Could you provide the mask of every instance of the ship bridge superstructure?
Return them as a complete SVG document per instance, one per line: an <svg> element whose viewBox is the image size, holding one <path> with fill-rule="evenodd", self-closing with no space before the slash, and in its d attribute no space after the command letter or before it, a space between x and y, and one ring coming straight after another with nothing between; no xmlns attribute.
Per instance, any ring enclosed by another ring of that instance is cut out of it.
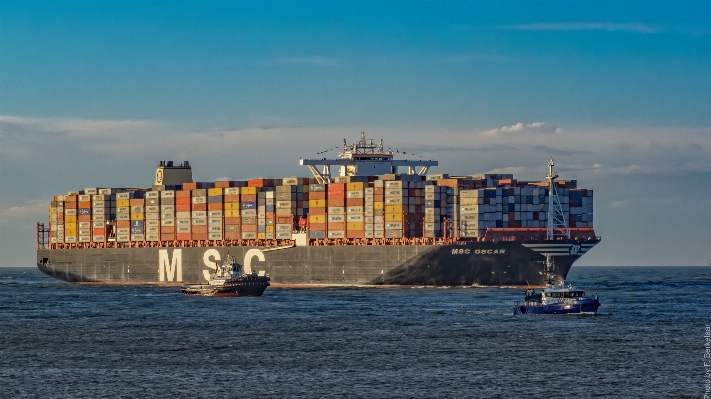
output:
<svg viewBox="0 0 711 399"><path fill-rule="evenodd" d="M342 150L339 154L339 159L301 159L299 164L308 166L315 178L322 184L332 183L332 169L337 168L338 176L367 176L400 173L398 168L407 168L407 174L425 175L431 166L438 166L438 161L428 160L396 160L391 150L385 151L382 138L377 145L372 139L366 139L365 134L362 130L360 142L349 145L344 138Z"/></svg>

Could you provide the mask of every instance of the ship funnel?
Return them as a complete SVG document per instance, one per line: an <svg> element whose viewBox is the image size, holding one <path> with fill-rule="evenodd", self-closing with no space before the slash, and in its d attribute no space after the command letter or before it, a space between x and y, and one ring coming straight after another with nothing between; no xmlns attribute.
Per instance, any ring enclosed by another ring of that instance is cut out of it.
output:
<svg viewBox="0 0 711 399"><path fill-rule="evenodd" d="M192 177L192 172L190 163L187 161L180 163L169 161L160 161L156 171L155 185L180 185L184 183L188 183L193 182Z"/></svg>

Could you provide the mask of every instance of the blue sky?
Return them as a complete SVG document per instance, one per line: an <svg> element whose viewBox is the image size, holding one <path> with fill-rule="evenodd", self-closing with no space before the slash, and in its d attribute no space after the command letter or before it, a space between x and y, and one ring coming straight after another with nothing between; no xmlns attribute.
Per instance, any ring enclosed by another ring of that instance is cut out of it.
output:
<svg viewBox="0 0 711 399"><path fill-rule="evenodd" d="M190 159L197 179L271 177L309 174L297 166L299 159L357 137L361 129L391 146L441 161L437 171L453 173L513 172L521 179L541 179L548 157L555 156L562 178L578 179L580 187L595 189L596 230L604 242L582 259L579 264L606 265L708 264L711 260L708 228L711 223L711 74L711 5L700 2L156 2L3 2L0 8L0 266L33 265L34 222L46 219L46 204L54 194L89 186L149 186L158 159Z"/></svg>

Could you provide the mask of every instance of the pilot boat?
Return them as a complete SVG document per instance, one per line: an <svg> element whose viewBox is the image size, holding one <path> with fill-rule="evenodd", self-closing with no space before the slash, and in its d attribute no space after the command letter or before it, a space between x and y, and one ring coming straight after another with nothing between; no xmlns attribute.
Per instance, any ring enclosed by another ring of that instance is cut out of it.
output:
<svg viewBox="0 0 711 399"><path fill-rule="evenodd" d="M181 290L185 296L220 296L224 297L243 296L261 296L265 290L270 284L270 278L262 271L258 273L256 271L246 274L242 273L242 267L236 260L236 258L228 254L225 261L222 265L218 265L216 271L209 276L208 284L186 284L182 285Z"/></svg>
<svg viewBox="0 0 711 399"><path fill-rule="evenodd" d="M550 255L546 255L546 263L547 285L540 293L536 293L534 289L529 289L524 292L524 302L516 301L513 309L514 315L531 314L596 314L600 304L597 293L593 296L586 296L583 290L568 284L563 281L559 284L553 284L555 276L552 272L553 268L553 257Z"/></svg>

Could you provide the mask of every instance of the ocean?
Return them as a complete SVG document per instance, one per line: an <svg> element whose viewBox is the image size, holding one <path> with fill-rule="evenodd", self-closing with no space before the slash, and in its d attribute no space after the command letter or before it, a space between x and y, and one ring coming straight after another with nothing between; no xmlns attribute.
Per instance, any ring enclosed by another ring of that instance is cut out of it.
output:
<svg viewBox="0 0 711 399"><path fill-rule="evenodd" d="M537 315L513 316L513 302L522 298L521 289L479 288L384 288L268 289L261 298L185 298L177 287L78 285L53 279L32 268L0 268L0 397L17 398L257 397L442 398L591 398L596 397L703 398L704 389L704 328L711 323L711 267L575 267L571 270L567 281L599 295L602 305L597 316L565 315Z"/></svg>

